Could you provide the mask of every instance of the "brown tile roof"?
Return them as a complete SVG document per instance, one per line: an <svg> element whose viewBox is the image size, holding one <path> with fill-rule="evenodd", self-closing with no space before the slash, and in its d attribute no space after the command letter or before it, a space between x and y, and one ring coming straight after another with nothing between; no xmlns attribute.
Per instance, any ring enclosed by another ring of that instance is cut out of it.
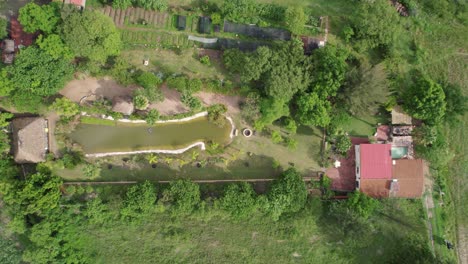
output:
<svg viewBox="0 0 468 264"><path fill-rule="evenodd" d="M35 117L26 117L24 118L17 118L12 121L13 135L13 146L14 158L17 163L36 163L45 161L46 149L48 146L48 141L47 134L45 130L46 126L46 119Z"/></svg>
<svg viewBox="0 0 468 264"><path fill-rule="evenodd" d="M385 179L362 179L361 177L360 186L360 191L372 197L377 198L384 198L389 196L389 192L391 180Z"/></svg>
<svg viewBox="0 0 468 264"><path fill-rule="evenodd" d="M399 190L391 193L390 195L393 197L410 198L417 198L421 197L423 190L423 184L424 179L423 170L423 161L419 159L413 160L402 159L398 160L395 160L395 164L393 167L392 178L398 180Z"/></svg>

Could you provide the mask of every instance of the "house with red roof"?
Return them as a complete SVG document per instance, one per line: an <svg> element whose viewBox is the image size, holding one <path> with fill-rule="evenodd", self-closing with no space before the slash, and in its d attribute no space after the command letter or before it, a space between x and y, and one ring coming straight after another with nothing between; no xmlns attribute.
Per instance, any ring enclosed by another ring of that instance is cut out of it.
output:
<svg viewBox="0 0 468 264"><path fill-rule="evenodd" d="M86 4L86 0L63 0L64 4L69 4L74 5L81 9L82 10L84 9Z"/></svg>
<svg viewBox="0 0 468 264"><path fill-rule="evenodd" d="M396 197L407 198L418 198L422 195L423 189L423 162L419 159L392 159L392 144L361 144L355 146L355 154L356 164L355 168L356 176L356 189L374 198Z"/></svg>

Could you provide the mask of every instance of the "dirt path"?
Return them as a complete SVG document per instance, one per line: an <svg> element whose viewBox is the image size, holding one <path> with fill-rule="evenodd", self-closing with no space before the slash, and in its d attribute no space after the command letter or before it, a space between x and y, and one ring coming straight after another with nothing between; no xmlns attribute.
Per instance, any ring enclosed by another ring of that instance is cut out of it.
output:
<svg viewBox="0 0 468 264"><path fill-rule="evenodd" d="M48 126L49 132L48 130L49 138L49 152L53 153L55 157L58 157L60 155L55 136L55 131L56 123L59 119L59 116L55 113L50 113L46 115L46 119L48 120Z"/></svg>
<svg viewBox="0 0 468 264"><path fill-rule="evenodd" d="M240 111L240 106L244 99L240 96L232 96L226 95L207 92L200 92L195 95L196 96L201 99L204 105L219 104L223 104L227 106L228 112L230 114L238 114Z"/></svg>
<svg viewBox="0 0 468 264"><path fill-rule="evenodd" d="M433 229L432 225L431 220L433 217L434 203L432 194L433 186L433 182L430 173L429 165L425 160L423 164L424 184L424 200L423 204L427 214L427 224L429 236L429 238L431 242L431 247L433 254L435 251L434 242Z"/></svg>

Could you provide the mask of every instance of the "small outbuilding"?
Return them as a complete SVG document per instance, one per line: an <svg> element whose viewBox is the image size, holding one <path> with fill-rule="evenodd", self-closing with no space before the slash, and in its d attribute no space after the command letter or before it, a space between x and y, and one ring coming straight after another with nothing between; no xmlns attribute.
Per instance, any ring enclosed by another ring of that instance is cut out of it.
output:
<svg viewBox="0 0 468 264"><path fill-rule="evenodd" d="M74 5L81 10L85 10L84 9L86 5L86 0L64 0L64 4L67 4Z"/></svg>
<svg viewBox="0 0 468 264"><path fill-rule="evenodd" d="M114 97L113 100L112 111L124 114L125 115L131 115L134 111L134 105L132 99L127 97Z"/></svg>
<svg viewBox="0 0 468 264"><path fill-rule="evenodd" d="M210 17L200 17L199 22L199 33L205 34L209 34L211 33L212 23Z"/></svg>
<svg viewBox="0 0 468 264"><path fill-rule="evenodd" d="M178 15L177 22L177 26L178 30L181 30L182 31L186 29L186 16Z"/></svg>
<svg viewBox="0 0 468 264"><path fill-rule="evenodd" d="M16 118L11 122L13 135L13 148L14 160L18 163L35 163L44 162L48 148L48 123L44 118L36 117L25 117L23 118Z"/></svg>

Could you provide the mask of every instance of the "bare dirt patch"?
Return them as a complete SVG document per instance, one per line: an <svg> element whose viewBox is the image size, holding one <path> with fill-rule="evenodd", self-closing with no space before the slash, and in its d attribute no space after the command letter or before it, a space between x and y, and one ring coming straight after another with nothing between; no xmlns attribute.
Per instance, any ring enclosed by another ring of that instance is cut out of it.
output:
<svg viewBox="0 0 468 264"><path fill-rule="evenodd" d="M196 94L196 96L201 99L202 103L205 105L219 104L223 104L227 106L228 112L230 114L238 114L240 111L240 106L244 99L240 96L232 96L226 95L207 92L200 92Z"/></svg>
<svg viewBox="0 0 468 264"><path fill-rule="evenodd" d="M68 83L65 88L60 91L60 94L66 97L75 102L79 102L84 97L91 95L95 95L98 97L103 97L109 100L116 96L131 96L133 92L137 87L135 86L130 86L126 87L107 77L100 79L91 77L89 78L81 79L74 80Z"/></svg>
<svg viewBox="0 0 468 264"><path fill-rule="evenodd" d="M161 90L163 94L165 99L161 102L151 104L149 107L151 109L156 109L162 115L171 115L188 112L190 110L185 105L181 103L180 98L180 93L175 90L171 89L169 89L164 83L161 88Z"/></svg>

